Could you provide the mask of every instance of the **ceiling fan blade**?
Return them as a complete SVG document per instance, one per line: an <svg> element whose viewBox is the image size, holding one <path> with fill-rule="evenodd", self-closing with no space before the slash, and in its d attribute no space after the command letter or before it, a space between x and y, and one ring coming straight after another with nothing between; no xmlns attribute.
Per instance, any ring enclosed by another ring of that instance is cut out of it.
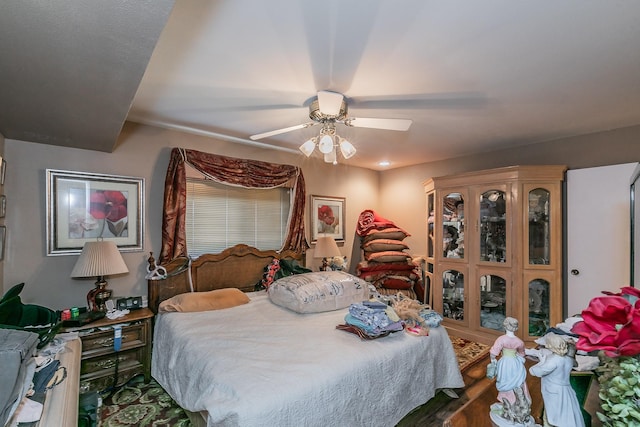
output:
<svg viewBox="0 0 640 427"><path fill-rule="evenodd" d="M407 131L412 124L412 120L408 119L394 119L372 118L350 118L344 121L345 125L353 127L370 128L390 130L401 131Z"/></svg>
<svg viewBox="0 0 640 427"><path fill-rule="evenodd" d="M369 97L346 97L350 107L357 109L436 109L481 108L487 106L489 100L483 93L477 92L445 92L441 93L414 94L408 95L393 95Z"/></svg>
<svg viewBox="0 0 640 427"><path fill-rule="evenodd" d="M327 116L338 116L340 113L344 97L339 93L327 91L320 91L317 93L318 101L318 105L319 111L323 114Z"/></svg>
<svg viewBox="0 0 640 427"><path fill-rule="evenodd" d="M253 135L249 136L251 140L257 140L268 137L277 135L295 130L307 128L313 126L318 123L314 122L308 122L306 123L297 125L289 127L271 131Z"/></svg>

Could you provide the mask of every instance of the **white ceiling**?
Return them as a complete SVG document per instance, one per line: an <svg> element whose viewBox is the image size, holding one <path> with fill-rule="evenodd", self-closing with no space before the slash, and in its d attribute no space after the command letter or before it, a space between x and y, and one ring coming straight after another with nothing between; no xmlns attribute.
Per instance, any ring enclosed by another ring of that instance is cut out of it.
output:
<svg viewBox="0 0 640 427"><path fill-rule="evenodd" d="M250 135L308 122L308 103L318 90L338 91L347 97L350 117L403 118L414 120L409 132L402 132L338 126L338 133L354 143L359 153L342 163L376 169L378 160L389 160L393 168L593 132L640 124L640 2L625 0L569 0L525 1L511 0L455 1L401 0L329 0L317 1L283 0L177 0L167 20L171 1L151 2L139 8L140 12L131 17L132 2L118 1L120 12L130 18L107 23L100 36L84 42L100 53L105 41L124 40L115 51L144 65L156 33L164 26L142 79L138 68L129 71L126 59L102 71L104 76L87 87L113 93L126 86L129 92L114 104L96 101L65 113L84 117L78 122L93 123L96 109L101 108L96 125L110 121L118 133L128 110L128 120L223 137L242 143L252 143ZM12 118L24 128L17 130L4 118L5 89L0 94L0 130L5 136L56 144L60 137L28 139L28 126L38 127L31 117ZM318 126L260 140L261 144L297 152L298 145L318 133ZM88 30L100 25L103 9L81 0L67 0L83 11L69 10L76 26L84 19ZM38 63L37 58L24 53L7 58L2 51L11 48L0 41L0 71L15 57ZM78 50L73 35L55 41L58 50ZM90 69L100 55L82 59L66 55L73 71L79 61ZM60 66L49 74L51 86L68 72ZM90 137L72 143L92 149ZM0 26L17 24L5 15ZM31 19L35 2L30 2L32 10L21 18ZM33 88L39 90L45 83L33 80ZM54 40L58 33L51 30L47 37ZM56 1L42 13L60 6ZM76 124L68 121L64 125L70 129ZM14 5L28 2L9 0ZM323 161L317 153L313 161ZM109 108L121 114L109 114Z"/></svg>

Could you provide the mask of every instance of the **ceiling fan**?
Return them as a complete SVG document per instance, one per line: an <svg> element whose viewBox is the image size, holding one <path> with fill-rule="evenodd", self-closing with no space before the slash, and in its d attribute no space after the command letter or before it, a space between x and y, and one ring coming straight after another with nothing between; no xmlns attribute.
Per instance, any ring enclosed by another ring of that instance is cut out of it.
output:
<svg viewBox="0 0 640 427"><path fill-rule="evenodd" d="M309 117L312 121L288 127L249 136L252 141L314 126L321 125L320 134L308 140L300 146L300 150L308 157L312 154L317 144L319 151L324 154L324 161L330 163L337 163L337 153L338 149L347 160L356 153L355 147L348 141L338 136L336 132L336 123L342 124L346 126L401 131L407 131L412 123L411 119L358 118L348 116L348 106L344 95L336 92L326 91L319 91L309 106Z"/></svg>

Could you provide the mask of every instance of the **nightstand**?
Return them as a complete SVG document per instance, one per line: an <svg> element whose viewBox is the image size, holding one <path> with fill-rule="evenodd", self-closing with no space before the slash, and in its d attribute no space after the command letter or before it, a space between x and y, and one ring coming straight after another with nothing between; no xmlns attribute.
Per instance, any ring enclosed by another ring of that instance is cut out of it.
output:
<svg viewBox="0 0 640 427"><path fill-rule="evenodd" d="M118 372L115 386L119 386L125 383L136 375L143 374L147 383L151 377L152 321L154 315L152 311L146 308L131 311L128 315L112 320L104 318L80 327L66 328L65 331L77 331L82 341L82 346L80 380L80 392L95 391L100 392L114 386L114 378L117 364ZM113 325L122 325L121 349L116 354L114 347L114 332Z"/></svg>

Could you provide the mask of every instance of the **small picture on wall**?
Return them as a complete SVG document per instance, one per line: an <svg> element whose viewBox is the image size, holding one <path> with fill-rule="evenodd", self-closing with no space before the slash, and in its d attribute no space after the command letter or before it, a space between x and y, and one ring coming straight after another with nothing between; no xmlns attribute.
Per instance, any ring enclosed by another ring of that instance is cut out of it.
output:
<svg viewBox="0 0 640 427"><path fill-rule="evenodd" d="M312 195L311 200L312 243L316 241L318 237L327 235L332 237L337 241L343 241L345 234L345 198L336 197L320 196Z"/></svg>
<svg viewBox="0 0 640 427"><path fill-rule="evenodd" d="M4 195L0 195L0 218L4 218L5 217L6 209L6 196Z"/></svg>
<svg viewBox="0 0 640 427"><path fill-rule="evenodd" d="M6 168L6 160L4 160L1 156L0 158L0 185L4 185L5 180Z"/></svg>

